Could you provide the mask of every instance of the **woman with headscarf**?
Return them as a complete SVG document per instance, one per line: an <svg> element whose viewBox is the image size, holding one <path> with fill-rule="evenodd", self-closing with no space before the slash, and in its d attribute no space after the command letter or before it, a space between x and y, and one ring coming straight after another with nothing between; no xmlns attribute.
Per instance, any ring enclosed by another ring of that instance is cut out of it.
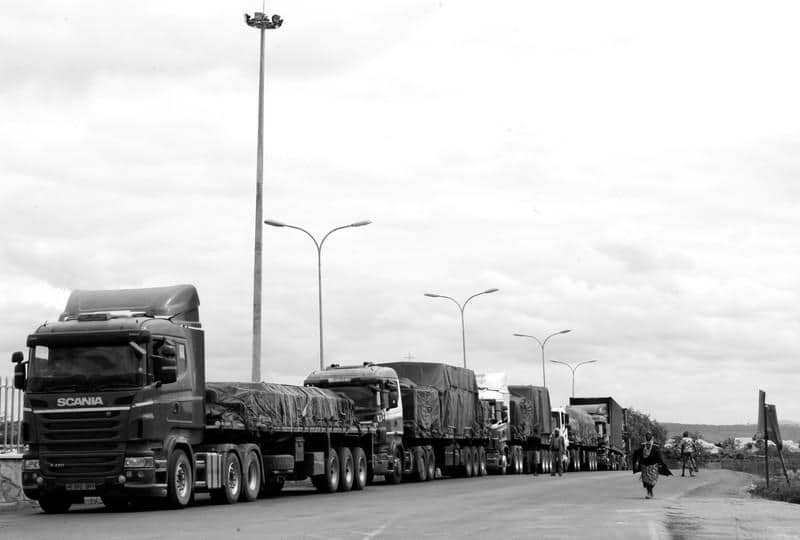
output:
<svg viewBox="0 0 800 540"><path fill-rule="evenodd" d="M658 480L659 474L667 476L672 474L666 465L663 461L659 446L656 444L651 433L646 433L645 438L646 440L634 454L633 459L633 469L634 473L641 471L641 480L643 485L646 490L646 499L654 498L653 490Z"/></svg>

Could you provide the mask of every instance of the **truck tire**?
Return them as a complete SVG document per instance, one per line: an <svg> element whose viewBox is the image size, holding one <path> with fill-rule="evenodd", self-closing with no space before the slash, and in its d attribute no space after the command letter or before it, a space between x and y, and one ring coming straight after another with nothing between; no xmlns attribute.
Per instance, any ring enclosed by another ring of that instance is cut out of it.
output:
<svg viewBox="0 0 800 540"><path fill-rule="evenodd" d="M352 489L358 491L363 490L367 484L368 474L368 469L366 457L364 450L360 447L353 447L351 450L354 466L354 475Z"/></svg>
<svg viewBox="0 0 800 540"><path fill-rule="evenodd" d="M426 446L425 451L426 455L427 475L427 480L430 481L434 480L436 475L436 465L435 454L432 448Z"/></svg>
<svg viewBox="0 0 800 540"><path fill-rule="evenodd" d="M464 472L464 476L468 478L473 476L473 453L471 447L462 447L462 459Z"/></svg>
<svg viewBox="0 0 800 540"><path fill-rule="evenodd" d="M414 452L414 462L415 476L417 481L421 482L425 482L427 478L427 465L425 451L422 447L415 447Z"/></svg>
<svg viewBox="0 0 800 540"><path fill-rule="evenodd" d="M228 452L225 457L222 474L223 474L223 487L212 491L211 496L212 500L218 504L235 504L239 499L242 488L242 469L238 456L233 452Z"/></svg>
<svg viewBox="0 0 800 540"><path fill-rule="evenodd" d="M114 512L122 512L128 509L129 501L127 498L123 497L101 496L101 499L105 507Z"/></svg>
<svg viewBox="0 0 800 540"><path fill-rule="evenodd" d="M482 445L478 449L479 476L485 476L488 474L487 467L487 458L485 449Z"/></svg>
<svg viewBox="0 0 800 540"><path fill-rule="evenodd" d="M55 514L64 513L68 511L73 502L64 496L60 496L56 494L51 495L43 495L38 501L39 505L44 512L48 514Z"/></svg>
<svg viewBox="0 0 800 540"><path fill-rule="evenodd" d="M498 473L501 475L507 475L509 466L508 460L508 456L505 452L500 455L499 460L499 466Z"/></svg>
<svg viewBox="0 0 800 540"><path fill-rule="evenodd" d="M355 470L352 453L348 447L339 447L337 451L340 469L338 491L345 492L350 491L353 485Z"/></svg>
<svg viewBox="0 0 800 540"><path fill-rule="evenodd" d="M248 502L256 500L261 490L262 478L262 472L261 461L257 452L250 450L245 457L243 467L243 484L240 497L240 501Z"/></svg>
<svg viewBox="0 0 800 540"><path fill-rule="evenodd" d="M402 451L399 447L395 447L393 451L393 470L385 475L385 481L389 484L399 484L402 482L403 462Z"/></svg>
<svg viewBox="0 0 800 540"><path fill-rule="evenodd" d="M521 447L517 447L517 465L516 474L523 474L524 470L524 456L523 451Z"/></svg>
<svg viewBox="0 0 800 540"><path fill-rule="evenodd" d="M331 493L338 490L340 478L340 468L338 455L336 451L332 450L328 454L325 465L325 473L320 476L314 477L312 481L319 492L327 493Z"/></svg>
<svg viewBox="0 0 800 540"><path fill-rule="evenodd" d="M168 469L167 488L169 505L174 508L185 508L191 500L193 491L193 476L191 464L185 452L180 449L176 449L170 455L168 462Z"/></svg>

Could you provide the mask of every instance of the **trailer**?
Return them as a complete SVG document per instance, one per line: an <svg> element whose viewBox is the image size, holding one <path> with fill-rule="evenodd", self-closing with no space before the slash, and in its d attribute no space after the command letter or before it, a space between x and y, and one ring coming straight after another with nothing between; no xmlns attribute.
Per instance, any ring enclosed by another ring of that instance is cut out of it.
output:
<svg viewBox="0 0 800 540"><path fill-rule="evenodd" d="M572 408L581 410L589 416L594 424L597 437L597 464L599 469L610 470L619 470L628 468L628 453L625 439L627 434L626 419L626 411L611 397L582 397L578 398L572 397L569 402Z"/></svg>
<svg viewBox="0 0 800 540"><path fill-rule="evenodd" d="M482 476L487 474L487 452L488 434L484 421L484 410L480 402L474 373L470 370L436 363L395 362L382 364L365 363L360 366L346 366L332 365L325 369L313 372L305 379L305 384L329 389L353 399L364 396L361 414L378 422L380 451L391 456L389 469L384 478L390 483L400 483L404 478L427 482L439 476Z"/></svg>
<svg viewBox="0 0 800 540"><path fill-rule="evenodd" d="M310 479L321 492L360 490L367 484L369 472L386 466L376 449L377 424L359 417L357 403L333 392L320 389L262 383L206 383L204 337L199 315L199 298L192 284L156 288L73 292L57 322L43 324L27 338L28 356L14 352L15 386L25 390L23 438L29 449L23 456L23 492L48 513L64 512L87 496L100 497L107 506L118 510L150 499L181 509L189 504L195 493L209 492L215 501L230 504L280 492L286 479Z"/></svg>
<svg viewBox="0 0 800 540"><path fill-rule="evenodd" d="M564 408L553 408L552 415L554 427L560 430L560 436L564 438L567 451L564 460L565 470L572 471L593 471L598 469L597 452L597 434L594 421L582 408L568 406Z"/></svg>
<svg viewBox="0 0 800 540"><path fill-rule="evenodd" d="M488 412L486 424L492 428L487 453L487 461L490 471L502 474L509 473L513 474L551 472L553 465L550 445L552 428L549 393L546 388L534 386L508 386L505 373L488 373L478 375L480 398Z"/></svg>

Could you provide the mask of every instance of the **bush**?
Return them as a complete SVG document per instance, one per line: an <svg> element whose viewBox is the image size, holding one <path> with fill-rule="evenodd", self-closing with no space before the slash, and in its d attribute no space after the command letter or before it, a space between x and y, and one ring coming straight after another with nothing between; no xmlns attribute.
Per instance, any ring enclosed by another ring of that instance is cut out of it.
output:
<svg viewBox="0 0 800 540"><path fill-rule="evenodd" d="M784 478L771 478L770 486L768 488L764 480L757 481L755 485L749 492L753 495L767 499L800 504L800 478L790 473L792 483L788 486Z"/></svg>

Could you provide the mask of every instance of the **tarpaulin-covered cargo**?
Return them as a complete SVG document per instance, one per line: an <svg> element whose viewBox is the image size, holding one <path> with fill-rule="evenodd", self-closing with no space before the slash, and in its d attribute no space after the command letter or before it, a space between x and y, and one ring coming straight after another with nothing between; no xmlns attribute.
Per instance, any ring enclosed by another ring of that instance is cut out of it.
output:
<svg viewBox="0 0 800 540"><path fill-rule="evenodd" d="M477 385L474 372L468 369L436 363L406 362L393 362L380 365L393 368L400 378L408 379L419 386L427 386L435 388L438 392L442 432L442 436L473 437L483 435L483 412L479 405Z"/></svg>
<svg viewBox="0 0 800 540"><path fill-rule="evenodd" d="M303 387L261 382L263 383L207 383L205 395L207 423L212 425L217 422L238 424L252 430L282 430L288 428L330 427L347 428L357 425L352 401L329 390L311 387Z"/></svg>
<svg viewBox="0 0 800 540"><path fill-rule="evenodd" d="M418 385L409 379L401 378L400 382L403 407L404 433L414 438L436 438L442 436L441 411L438 391L435 387Z"/></svg>
<svg viewBox="0 0 800 540"><path fill-rule="evenodd" d="M569 417L569 438L571 442L588 446L596 446L597 442L597 433L593 418L581 408L572 406L568 406L564 409Z"/></svg>
<svg viewBox="0 0 800 540"><path fill-rule="evenodd" d="M549 435L552 430L552 422L550 401L548 388L527 385L523 386L508 386L512 398L511 402L512 408L511 414L512 436L515 429L521 438ZM515 420L514 413L515 407L520 416ZM514 405L514 401L518 401L518 405Z"/></svg>
<svg viewBox="0 0 800 540"><path fill-rule="evenodd" d="M609 446L615 450L620 452L624 452L625 448L623 437L624 424L624 416L622 407L611 397L590 397L586 398L570 398L570 405L579 407L593 417L595 421L602 420L608 424Z"/></svg>

